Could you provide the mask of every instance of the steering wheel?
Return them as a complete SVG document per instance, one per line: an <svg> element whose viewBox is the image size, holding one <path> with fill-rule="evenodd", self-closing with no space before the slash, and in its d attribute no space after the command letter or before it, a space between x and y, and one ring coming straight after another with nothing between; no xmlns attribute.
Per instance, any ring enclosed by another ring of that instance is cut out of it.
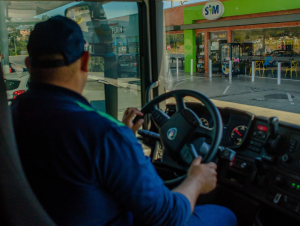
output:
<svg viewBox="0 0 300 226"><path fill-rule="evenodd" d="M211 144L206 153L201 153L198 146L196 150L202 157L202 163L206 163L212 161L216 155L222 138L222 120L219 112L215 105L204 95L198 92L190 90L177 90L165 93L153 99L144 106L141 111L144 115L151 114L153 120L159 131L161 142L163 146L163 150L162 162L165 164L178 169L185 170L188 168L194 157L192 153L191 146L197 137L207 138L211 139ZM203 126L198 116L190 109L185 106L184 99L187 96L194 97L203 103L212 117L213 123L213 128L210 128ZM158 108L159 103L171 97L176 98L176 112L170 117ZM134 119L133 123L137 122L142 117L138 116ZM177 179L170 181L173 182L177 182L180 178Z"/></svg>

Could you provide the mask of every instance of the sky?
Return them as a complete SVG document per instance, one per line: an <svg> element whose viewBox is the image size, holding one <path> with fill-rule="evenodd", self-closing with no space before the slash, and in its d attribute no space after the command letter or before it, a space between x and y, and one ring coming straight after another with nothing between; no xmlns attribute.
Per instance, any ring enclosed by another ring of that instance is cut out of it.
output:
<svg viewBox="0 0 300 226"><path fill-rule="evenodd" d="M185 1L184 5L194 3L206 1L209 1L207 0L191 0L186 2ZM165 8L170 8L171 6L171 2L169 1L164 1L164 8L167 9ZM174 2L174 6L179 6L180 4L180 2Z"/></svg>
<svg viewBox="0 0 300 226"><path fill-rule="evenodd" d="M103 5L103 7L106 13L107 19L138 13L138 11L136 3L132 2L112 2L107 4ZM42 19L42 16L45 14L49 16L60 15L64 15L65 10L69 7L73 6L77 4L80 4L80 2L73 2L71 3L58 8L36 16L33 18L37 18ZM186 2L185 1L184 5L194 3L206 1L208 0L190 0ZM164 8L170 8L171 6L171 1L164 1ZM179 6L181 2L174 2L174 6ZM116 4L118 5L118 10L115 10Z"/></svg>
<svg viewBox="0 0 300 226"><path fill-rule="evenodd" d="M103 5L103 8L106 14L107 19L129 15L136 14L138 13L138 8L136 3L134 2L112 2ZM42 16L46 14L50 17L51 16L60 15L64 15L65 10L70 7L82 3L80 2L73 2L71 3L58 8L36 16L33 18L37 18L42 19ZM118 10L115 9L117 8Z"/></svg>

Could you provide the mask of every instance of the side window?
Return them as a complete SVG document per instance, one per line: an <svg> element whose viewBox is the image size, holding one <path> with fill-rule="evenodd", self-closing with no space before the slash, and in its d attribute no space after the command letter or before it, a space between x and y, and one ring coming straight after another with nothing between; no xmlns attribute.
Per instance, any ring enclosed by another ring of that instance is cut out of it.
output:
<svg viewBox="0 0 300 226"><path fill-rule="evenodd" d="M16 72L21 72L26 70L25 59L28 55L27 46L30 34L37 23L47 20L53 16L60 15L68 17L74 20L81 28L85 39L87 43L86 48L90 53L89 72L87 82L82 95L96 108L101 111L105 111L117 118L121 119L124 111L129 107L141 108L140 76L139 47L139 14L137 2L91 1L93 2L83 1L78 2L64 1L0 1L0 15L6 15L0 17L1 24L0 31L1 35L0 40L1 53L4 72L7 79L17 76ZM27 83L25 88L28 89Z"/></svg>
<svg viewBox="0 0 300 226"><path fill-rule="evenodd" d="M133 2L82 2L66 9L65 15L78 23L82 30L85 38L88 44L88 49L91 55L88 81L83 94L90 102L93 106L100 110L104 110L121 120L124 112L129 107L141 108L140 74L139 49L139 33L138 10L137 3Z"/></svg>

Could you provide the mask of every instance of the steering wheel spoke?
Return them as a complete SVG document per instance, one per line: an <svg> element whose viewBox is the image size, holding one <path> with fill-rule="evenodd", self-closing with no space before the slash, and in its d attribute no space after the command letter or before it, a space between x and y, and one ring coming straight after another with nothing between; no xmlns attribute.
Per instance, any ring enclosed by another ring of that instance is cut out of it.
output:
<svg viewBox="0 0 300 226"><path fill-rule="evenodd" d="M213 139L214 135L214 130L213 128L209 128L202 125L200 125L196 128L195 133L196 133L204 137L208 138Z"/></svg>
<svg viewBox="0 0 300 226"><path fill-rule="evenodd" d="M186 106L184 102L183 96L176 94L178 95L174 95L174 96L176 100L176 107L177 111L182 111L180 110L186 109Z"/></svg>

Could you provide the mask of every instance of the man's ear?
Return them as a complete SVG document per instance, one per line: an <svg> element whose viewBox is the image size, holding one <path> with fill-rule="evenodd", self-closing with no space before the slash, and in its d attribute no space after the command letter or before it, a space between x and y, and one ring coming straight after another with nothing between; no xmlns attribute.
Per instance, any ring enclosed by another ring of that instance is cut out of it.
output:
<svg viewBox="0 0 300 226"><path fill-rule="evenodd" d="M88 70L88 66L90 55L88 51L84 51L84 52L81 58L81 70L85 72L86 72L90 71Z"/></svg>
<svg viewBox="0 0 300 226"><path fill-rule="evenodd" d="M26 57L25 62L26 68L27 66L28 71L30 71L30 62L29 57Z"/></svg>

